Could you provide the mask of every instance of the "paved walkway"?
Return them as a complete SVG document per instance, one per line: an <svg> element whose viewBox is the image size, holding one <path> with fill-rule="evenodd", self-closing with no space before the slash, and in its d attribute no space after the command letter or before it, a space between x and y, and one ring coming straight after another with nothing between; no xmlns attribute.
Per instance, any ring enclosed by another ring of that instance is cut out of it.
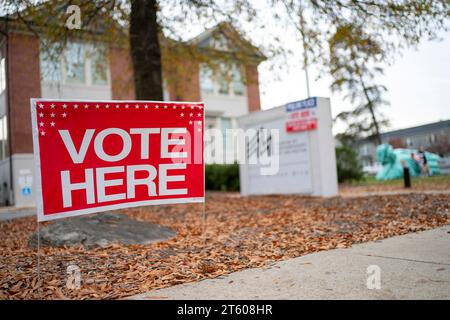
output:
<svg viewBox="0 0 450 320"><path fill-rule="evenodd" d="M352 248L324 251L285 261L279 262L268 268L249 269L216 279L211 279L189 284L183 284L131 297L135 299L450 299L450 225L436 229L353 246ZM368 290L367 285L367 267L376 264L380 269L380 289Z"/></svg>
<svg viewBox="0 0 450 320"><path fill-rule="evenodd" d="M13 219L31 216L36 215L36 208L32 207L27 208L7 207L0 207L0 221L12 220Z"/></svg>

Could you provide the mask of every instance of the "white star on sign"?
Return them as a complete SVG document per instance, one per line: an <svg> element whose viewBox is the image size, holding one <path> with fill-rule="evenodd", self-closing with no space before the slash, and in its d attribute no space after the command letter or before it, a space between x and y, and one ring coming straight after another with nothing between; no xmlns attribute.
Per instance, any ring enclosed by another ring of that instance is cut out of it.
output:
<svg viewBox="0 0 450 320"><path fill-rule="evenodd" d="M198 108L201 109L202 109L202 106L199 105Z"/></svg>
<svg viewBox="0 0 450 320"><path fill-rule="evenodd" d="M148 109L148 105L146 103L144 106L145 109Z"/></svg>
<svg viewBox="0 0 450 320"><path fill-rule="evenodd" d="M41 131L41 135L44 136L45 136L45 131Z"/></svg>
<svg viewBox="0 0 450 320"><path fill-rule="evenodd" d="M109 107L108 103L105 107L107 110Z"/></svg>
<svg viewBox="0 0 450 320"><path fill-rule="evenodd" d="M169 107L166 105L165 104L164 109L167 109Z"/></svg>
<svg viewBox="0 0 450 320"><path fill-rule="evenodd" d="M51 104L51 109L54 109L55 107L55 105L53 104Z"/></svg>
<svg viewBox="0 0 450 320"><path fill-rule="evenodd" d="M183 104L182 109L185 109L185 106Z"/></svg>
<svg viewBox="0 0 450 320"><path fill-rule="evenodd" d="M89 107L88 103L87 105L86 103L84 106L85 109L88 109Z"/></svg>
<svg viewBox="0 0 450 320"><path fill-rule="evenodd" d="M189 116L192 117L193 115L193 113L190 113Z"/></svg>
<svg viewBox="0 0 450 320"><path fill-rule="evenodd" d="M197 128L199 129L196 131L201 132L201 128Z"/></svg>
<svg viewBox="0 0 450 320"><path fill-rule="evenodd" d="M191 109L194 109L194 106L191 106Z"/></svg>
<svg viewBox="0 0 450 320"><path fill-rule="evenodd" d="M55 117L55 113L51 113L50 115L52 118Z"/></svg>
<svg viewBox="0 0 450 320"><path fill-rule="evenodd" d="M128 109L129 107L128 103L127 105L126 103L125 108Z"/></svg>
<svg viewBox="0 0 450 320"><path fill-rule="evenodd" d="M97 104L96 107L98 110L100 108L99 104Z"/></svg>
<svg viewBox="0 0 450 320"><path fill-rule="evenodd" d="M62 117L66 118L64 117L67 117L67 115L68 114L64 113L63 112Z"/></svg>
<svg viewBox="0 0 450 320"><path fill-rule="evenodd" d="M198 121L198 124L201 125L203 123L200 121Z"/></svg>
<svg viewBox="0 0 450 320"><path fill-rule="evenodd" d="M176 109L176 105L175 106L174 104L173 109Z"/></svg>
<svg viewBox="0 0 450 320"><path fill-rule="evenodd" d="M50 124L53 128L55 126L55 122L52 121Z"/></svg>
<svg viewBox="0 0 450 320"><path fill-rule="evenodd" d="M117 109L121 108L120 107L119 103L118 105L117 103L115 107L117 108L115 109Z"/></svg>
<svg viewBox="0 0 450 320"><path fill-rule="evenodd" d="M41 104L39 104L39 106L42 110L44 107L44 106L41 102Z"/></svg>
<svg viewBox="0 0 450 320"><path fill-rule="evenodd" d="M78 109L78 105L76 103L74 106L74 109Z"/></svg>
<svg viewBox="0 0 450 320"><path fill-rule="evenodd" d="M184 113L181 113L180 116L183 117L184 117Z"/></svg>
<svg viewBox="0 0 450 320"><path fill-rule="evenodd" d="M158 109L159 109L159 105L156 105L155 108Z"/></svg>
<svg viewBox="0 0 450 320"><path fill-rule="evenodd" d="M137 103L135 106L136 109L139 109L139 105Z"/></svg>
<svg viewBox="0 0 450 320"><path fill-rule="evenodd" d="M200 117L201 115L201 113L198 113L197 116Z"/></svg>
<svg viewBox="0 0 450 320"><path fill-rule="evenodd" d="M41 117L44 117L44 114L42 112L38 115Z"/></svg>
<svg viewBox="0 0 450 320"><path fill-rule="evenodd" d="M40 125L41 127L45 125L44 124L43 122L40 122Z"/></svg>
<svg viewBox="0 0 450 320"><path fill-rule="evenodd" d="M190 122L188 123L192 125L193 123L193 121L188 121Z"/></svg>
<svg viewBox="0 0 450 320"><path fill-rule="evenodd" d="M63 104L63 108L66 109L67 107L67 105L65 104Z"/></svg>

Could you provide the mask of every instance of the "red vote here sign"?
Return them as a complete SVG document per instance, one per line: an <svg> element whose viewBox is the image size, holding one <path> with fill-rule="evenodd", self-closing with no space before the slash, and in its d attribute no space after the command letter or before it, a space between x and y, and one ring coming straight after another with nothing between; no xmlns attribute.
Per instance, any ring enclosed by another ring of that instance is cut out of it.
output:
<svg viewBox="0 0 450 320"><path fill-rule="evenodd" d="M203 154L204 108L202 103L138 101L80 101L37 99L32 99L31 103L34 151L36 172L36 186L38 221L45 221L60 218L109 210L148 205L199 202L204 202L204 165Z"/></svg>

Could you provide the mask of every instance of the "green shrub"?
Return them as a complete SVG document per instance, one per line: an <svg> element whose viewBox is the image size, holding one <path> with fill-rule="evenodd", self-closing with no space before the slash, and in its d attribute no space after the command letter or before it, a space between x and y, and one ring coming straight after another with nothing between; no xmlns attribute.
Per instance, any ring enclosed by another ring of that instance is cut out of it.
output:
<svg viewBox="0 0 450 320"><path fill-rule="evenodd" d="M359 162L357 158L357 153L351 148L347 146L336 147L336 156L337 168L338 182L353 181L359 181L363 179L363 174L362 167Z"/></svg>
<svg viewBox="0 0 450 320"><path fill-rule="evenodd" d="M206 190L221 191L240 191L239 174L239 164L209 164L205 166L205 186ZM356 152L351 148L346 146L336 147L336 155L338 179L339 182L352 181L359 181L363 179L363 173L362 168L358 161Z"/></svg>
<svg viewBox="0 0 450 320"><path fill-rule="evenodd" d="M239 191L240 186L239 181L239 164L209 164L205 166L205 186L206 190L232 191Z"/></svg>

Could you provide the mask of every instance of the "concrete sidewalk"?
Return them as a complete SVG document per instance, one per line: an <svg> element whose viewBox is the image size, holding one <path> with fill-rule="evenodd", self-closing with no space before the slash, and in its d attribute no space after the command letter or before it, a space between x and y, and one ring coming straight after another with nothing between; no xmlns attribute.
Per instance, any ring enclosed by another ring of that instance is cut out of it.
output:
<svg viewBox="0 0 450 320"><path fill-rule="evenodd" d="M146 293L132 297L134 299L450 299L450 225L433 230L394 237L385 240L356 245L351 248L324 251L285 261L279 262L268 268L249 269L216 279L202 281L195 283L179 285ZM367 267L376 264L380 269L381 289L367 289Z"/></svg>
<svg viewBox="0 0 450 320"><path fill-rule="evenodd" d="M32 207L19 207L10 206L6 207L1 207L0 210L0 221L5 221L14 219L19 218L27 217L36 215L36 208Z"/></svg>

